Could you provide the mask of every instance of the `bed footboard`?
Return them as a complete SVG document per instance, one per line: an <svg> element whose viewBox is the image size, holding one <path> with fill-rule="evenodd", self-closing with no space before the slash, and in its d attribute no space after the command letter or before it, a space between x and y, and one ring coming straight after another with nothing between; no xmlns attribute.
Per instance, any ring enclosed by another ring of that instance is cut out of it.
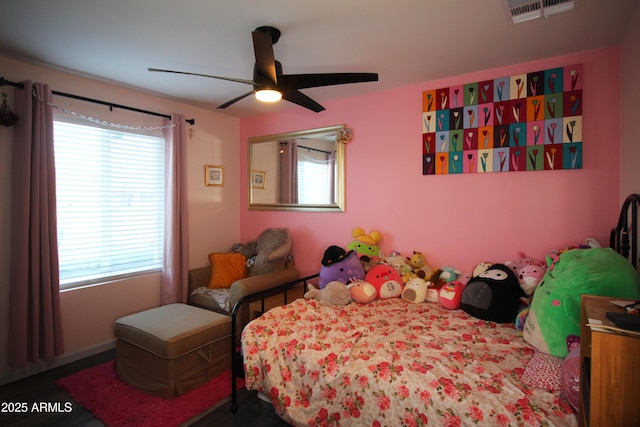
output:
<svg viewBox="0 0 640 427"><path fill-rule="evenodd" d="M610 237L610 247L628 259L637 270L638 264L637 232L638 206L640 203L640 195L636 194L631 194L625 200L621 209L618 221L617 226L611 230Z"/></svg>
<svg viewBox="0 0 640 427"><path fill-rule="evenodd" d="M232 370L231 393L231 412L236 414L237 408L237 394L235 378L239 376L244 376L243 361L241 349L237 348L236 343L237 334L241 332L237 330L236 316L238 315L240 307L245 304L260 300L262 303L262 310L264 313L264 307L265 299L271 296L281 294L283 295L283 304L289 303L287 295L288 291L296 287L303 286L306 291L309 281L319 277L319 272L290 282L286 282L279 286L245 296L238 301L234 306L232 311L231 334Z"/></svg>

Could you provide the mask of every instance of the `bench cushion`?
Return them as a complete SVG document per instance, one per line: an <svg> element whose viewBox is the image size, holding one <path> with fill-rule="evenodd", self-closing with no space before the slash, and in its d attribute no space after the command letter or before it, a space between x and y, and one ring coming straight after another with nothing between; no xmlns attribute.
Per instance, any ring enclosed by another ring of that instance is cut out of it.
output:
<svg viewBox="0 0 640 427"><path fill-rule="evenodd" d="M170 304L120 318L115 322L115 333L116 337L141 347L158 356L167 359L174 359L204 345L230 336L230 317L204 309L184 304Z"/></svg>

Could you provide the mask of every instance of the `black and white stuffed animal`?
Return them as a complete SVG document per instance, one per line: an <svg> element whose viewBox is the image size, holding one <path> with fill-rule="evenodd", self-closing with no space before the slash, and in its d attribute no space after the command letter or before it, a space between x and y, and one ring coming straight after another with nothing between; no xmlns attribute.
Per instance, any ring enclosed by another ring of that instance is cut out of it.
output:
<svg viewBox="0 0 640 427"><path fill-rule="evenodd" d="M461 308L467 313L478 318L499 323L507 323L514 322L518 312L521 297L525 296L519 284L518 278L511 268L503 264L494 264L485 271L470 279L462 292L461 301Z"/></svg>

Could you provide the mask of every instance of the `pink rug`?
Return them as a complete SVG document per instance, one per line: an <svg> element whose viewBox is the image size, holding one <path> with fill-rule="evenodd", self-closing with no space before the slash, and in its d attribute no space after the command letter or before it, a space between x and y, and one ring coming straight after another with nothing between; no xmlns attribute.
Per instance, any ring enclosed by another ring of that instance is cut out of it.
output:
<svg viewBox="0 0 640 427"><path fill-rule="evenodd" d="M192 418L230 395L231 391L231 370L224 372L196 389L192 390L181 396L169 400L149 395L134 388L120 379L115 370L115 362L111 361L84 370L57 381L57 385L66 392L80 405L89 411L109 427L132 426L176 426ZM236 379L237 388L241 388L244 384L243 379Z"/></svg>

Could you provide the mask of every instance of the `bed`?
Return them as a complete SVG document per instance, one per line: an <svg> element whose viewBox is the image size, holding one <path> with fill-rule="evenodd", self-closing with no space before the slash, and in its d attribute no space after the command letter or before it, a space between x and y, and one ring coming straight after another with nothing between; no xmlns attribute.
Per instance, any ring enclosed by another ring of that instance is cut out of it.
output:
<svg viewBox="0 0 640 427"><path fill-rule="evenodd" d="M275 411L288 423L298 426L338 425L357 426L485 425L490 426L524 425L541 426L573 426L578 424L572 407L559 391L550 391L525 384L521 379L536 350L522 338L522 332L510 323L501 324L475 318L460 310L448 310L436 303L412 304L398 297L369 303L327 307L314 300L301 299L269 311L242 330L242 350L246 389L257 391L273 404ZM635 220L640 196L634 195L625 201L618 225L611 233L611 247L633 260L637 259L635 243Z"/></svg>

